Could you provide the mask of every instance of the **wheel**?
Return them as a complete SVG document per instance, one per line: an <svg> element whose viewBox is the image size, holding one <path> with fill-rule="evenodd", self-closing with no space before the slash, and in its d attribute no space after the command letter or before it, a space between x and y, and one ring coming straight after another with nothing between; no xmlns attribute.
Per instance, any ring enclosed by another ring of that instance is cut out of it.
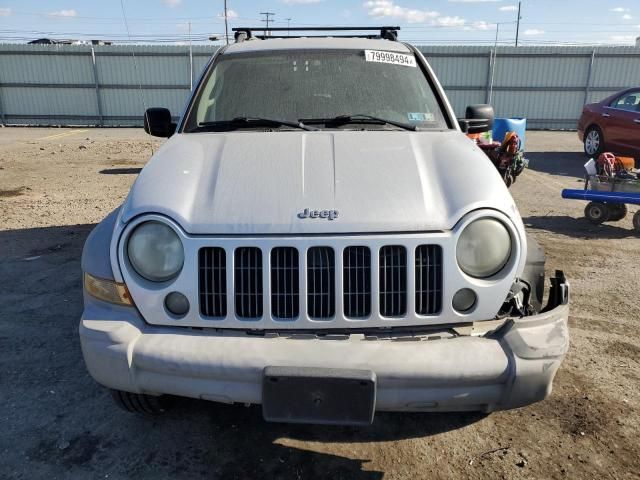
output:
<svg viewBox="0 0 640 480"><path fill-rule="evenodd" d="M598 202L589 202L585 208L585 216L591 223L596 224L600 224L609 220L610 216L610 212L608 208L604 203Z"/></svg>
<svg viewBox="0 0 640 480"><path fill-rule="evenodd" d="M636 212L633 217L633 226L637 233L640 233L640 210Z"/></svg>
<svg viewBox="0 0 640 480"><path fill-rule="evenodd" d="M609 208L610 216L609 221L617 221L621 220L625 218L628 212L627 206L624 204L607 204L608 210Z"/></svg>
<svg viewBox="0 0 640 480"><path fill-rule="evenodd" d="M128 412L145 415L158 415L162 414L168 409L164 397L133 393L124 391L115 390L111 390L112 396L114 401L118 407Z"/></svg>
<svg viewBox="0 0 640 480"><path fill-rule="evenodd" d="M584 140L584 151L586 155L590 157L597 158L604 150L604 138L601 130L597 126L589 127L585 133Z"/></svg>

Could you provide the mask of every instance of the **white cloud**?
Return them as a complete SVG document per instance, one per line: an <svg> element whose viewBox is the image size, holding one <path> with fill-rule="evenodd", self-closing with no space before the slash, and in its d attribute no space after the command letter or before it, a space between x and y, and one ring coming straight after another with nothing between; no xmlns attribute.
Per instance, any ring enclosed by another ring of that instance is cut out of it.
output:
<svg viewBox="0 0 640 480"><path fill-rule="evenodd" d="M615 36L611 36L611 41L612 40L617 43L623 43L634 42L635 40L635 36L633 35L613 35Z"/></svg>
<svg viewBox="0 0 640 480"><path fill-rule="evenodd" d="M349 18L353 15L352 14L351 10L347 9L344 9L341 14L342 17L347 18Z"/></svg>
<svg viewBox="0 0 640 480"><path fill-rule="evenodd" d="M437 17L435 20L435 24L443 26L448 26L452 27L461 26L465 26L466 20L461 18L457 16L452 17L450 16L445 16L443 17Z"/></svg>
<svg viewBox="0 0 640 480"><path fill-rule="evenodd" d="M11 8L0 8L0 17L5 17L11 15Z"/></svg>
<svg viewBox="0 0 640 480"><path fill-rule="evenodd" d="M506 5L498 8L500 9L498 10L505 12L514 12L518 10L518 7L515 5Z"/></svg>
<svg viewBox="0 0 640 480"><path fill-rule="evenodd" d="M530 36L534 36L541 35L545 34L545 31L540 29L528 29L524 31L524 35Z"/></svg>
<svg viewBox="0 0 640 480"><path fill-rule="evenodd" d="M236 18L238 17L238 13L234 10L227 8L227 19L231 19ZM217 14L218 19L219 18L224 18L224 12Z"/></svg>
<svg viewBox="0 0 640 480"><path fill-rule="evenodd" d="M174 8L178 6L182 3L182 0L163 0L163 3L167 6L171 8Z"/></svg>
<svg viewBox="0 0 640 480"><path fill-rule="evenodd" d="M629 14L624 14L622 17L623 20L630 20L634 18Z"/></svg>
<svg viewBox="0 0 640 480"><path fill-rule="evenodd" d="M391 0L369 0L364 3L364 7L368 9L368 15L376 18L385 17L389 17L410 23L423 23L435 19L441 15L436 11L413 9L397 5Z"/></svg>
<svg viewBox="0 0 640 480"><path fill-rule="evenodd" d="M325 0L280 0L280 2L285 4L288 5L304 5L320 3L321 2Z"/></svg>
<svg viewBox="0 0 640 480"><path fill-rule="evenodd" d="M616 7L609 10L613 12L620 13L628 12L631 11L627 8L620 7Z"/></svg>
<svg viewBox="0 0 640 480"><path fill-rule="evenodd" d="M77 12L73 9L65 9L58 11L49 13L50 16L69 17L73 17L77 16Z"/></svg>
<svg viewBox="0 0 640 480"><path fill-rule="evenodd" d="M476 21L471 24L471 28L469 29L484 30L492 30L496 28L496 24L494 23L490 23L483 21Z"/></svg>

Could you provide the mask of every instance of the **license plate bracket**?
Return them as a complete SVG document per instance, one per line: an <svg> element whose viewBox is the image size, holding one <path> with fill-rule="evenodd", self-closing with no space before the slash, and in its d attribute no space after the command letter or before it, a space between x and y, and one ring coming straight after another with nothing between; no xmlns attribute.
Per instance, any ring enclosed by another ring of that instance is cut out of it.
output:
<svg viewBox="0 0 640 480"><path fill-rule="evenodd" d="M264 369L263 376L262 402L263 416L266 421L290 423L300 423L342 425L369 425L373 421L376 399L376 376L374 372L365 370L301 367L285 367L269 366Z"/></svg>

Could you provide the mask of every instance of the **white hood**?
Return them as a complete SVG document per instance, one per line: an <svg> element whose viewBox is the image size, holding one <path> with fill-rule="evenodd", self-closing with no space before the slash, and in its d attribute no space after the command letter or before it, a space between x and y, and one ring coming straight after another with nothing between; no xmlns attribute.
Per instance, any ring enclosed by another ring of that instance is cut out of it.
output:
<svg viewBox="0 0 640 480"><path fill-rule="evenodd" d="M122 218L125 222L142 213L160 213L173 218L190 234L307 234L450 230L466 212L480 208L496 208L520 223L513 200L496 170L484 154L460 132L354 131L305 132L301 131L271 132L242 131L229 133L203 133L174 135L154 156L139 175L124 205ZM337 210L337 218L300 218L297 214L306 210Z"/></svg>

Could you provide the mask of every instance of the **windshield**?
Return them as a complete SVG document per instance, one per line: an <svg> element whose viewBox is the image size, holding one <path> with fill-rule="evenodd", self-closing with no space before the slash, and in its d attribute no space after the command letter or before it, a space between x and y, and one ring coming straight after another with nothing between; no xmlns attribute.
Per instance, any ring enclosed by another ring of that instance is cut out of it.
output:
<svg viewBox="0 0 640 480"><path fill-rule="evenodd" d="M332 51L308 50L288 50L263 53L222 55L210 73L189 111L184 130L190 133L206 123L230 121L239 118L262 118L293 122L315 119L314 126L320 127L318 120L334 118L340 116L353 116L354 120L336 125L325 125L325 128L354 128L353 123L364 123L363 115L424 128L447 129L447 123L430 84L422 71L416 64L413 54L374 55L376 51L352 50ZM365 128L383 128L379 125L367 124ZM382 63L389 60L396 63ZM253 124L246 122L247 127Z"/></svg>

